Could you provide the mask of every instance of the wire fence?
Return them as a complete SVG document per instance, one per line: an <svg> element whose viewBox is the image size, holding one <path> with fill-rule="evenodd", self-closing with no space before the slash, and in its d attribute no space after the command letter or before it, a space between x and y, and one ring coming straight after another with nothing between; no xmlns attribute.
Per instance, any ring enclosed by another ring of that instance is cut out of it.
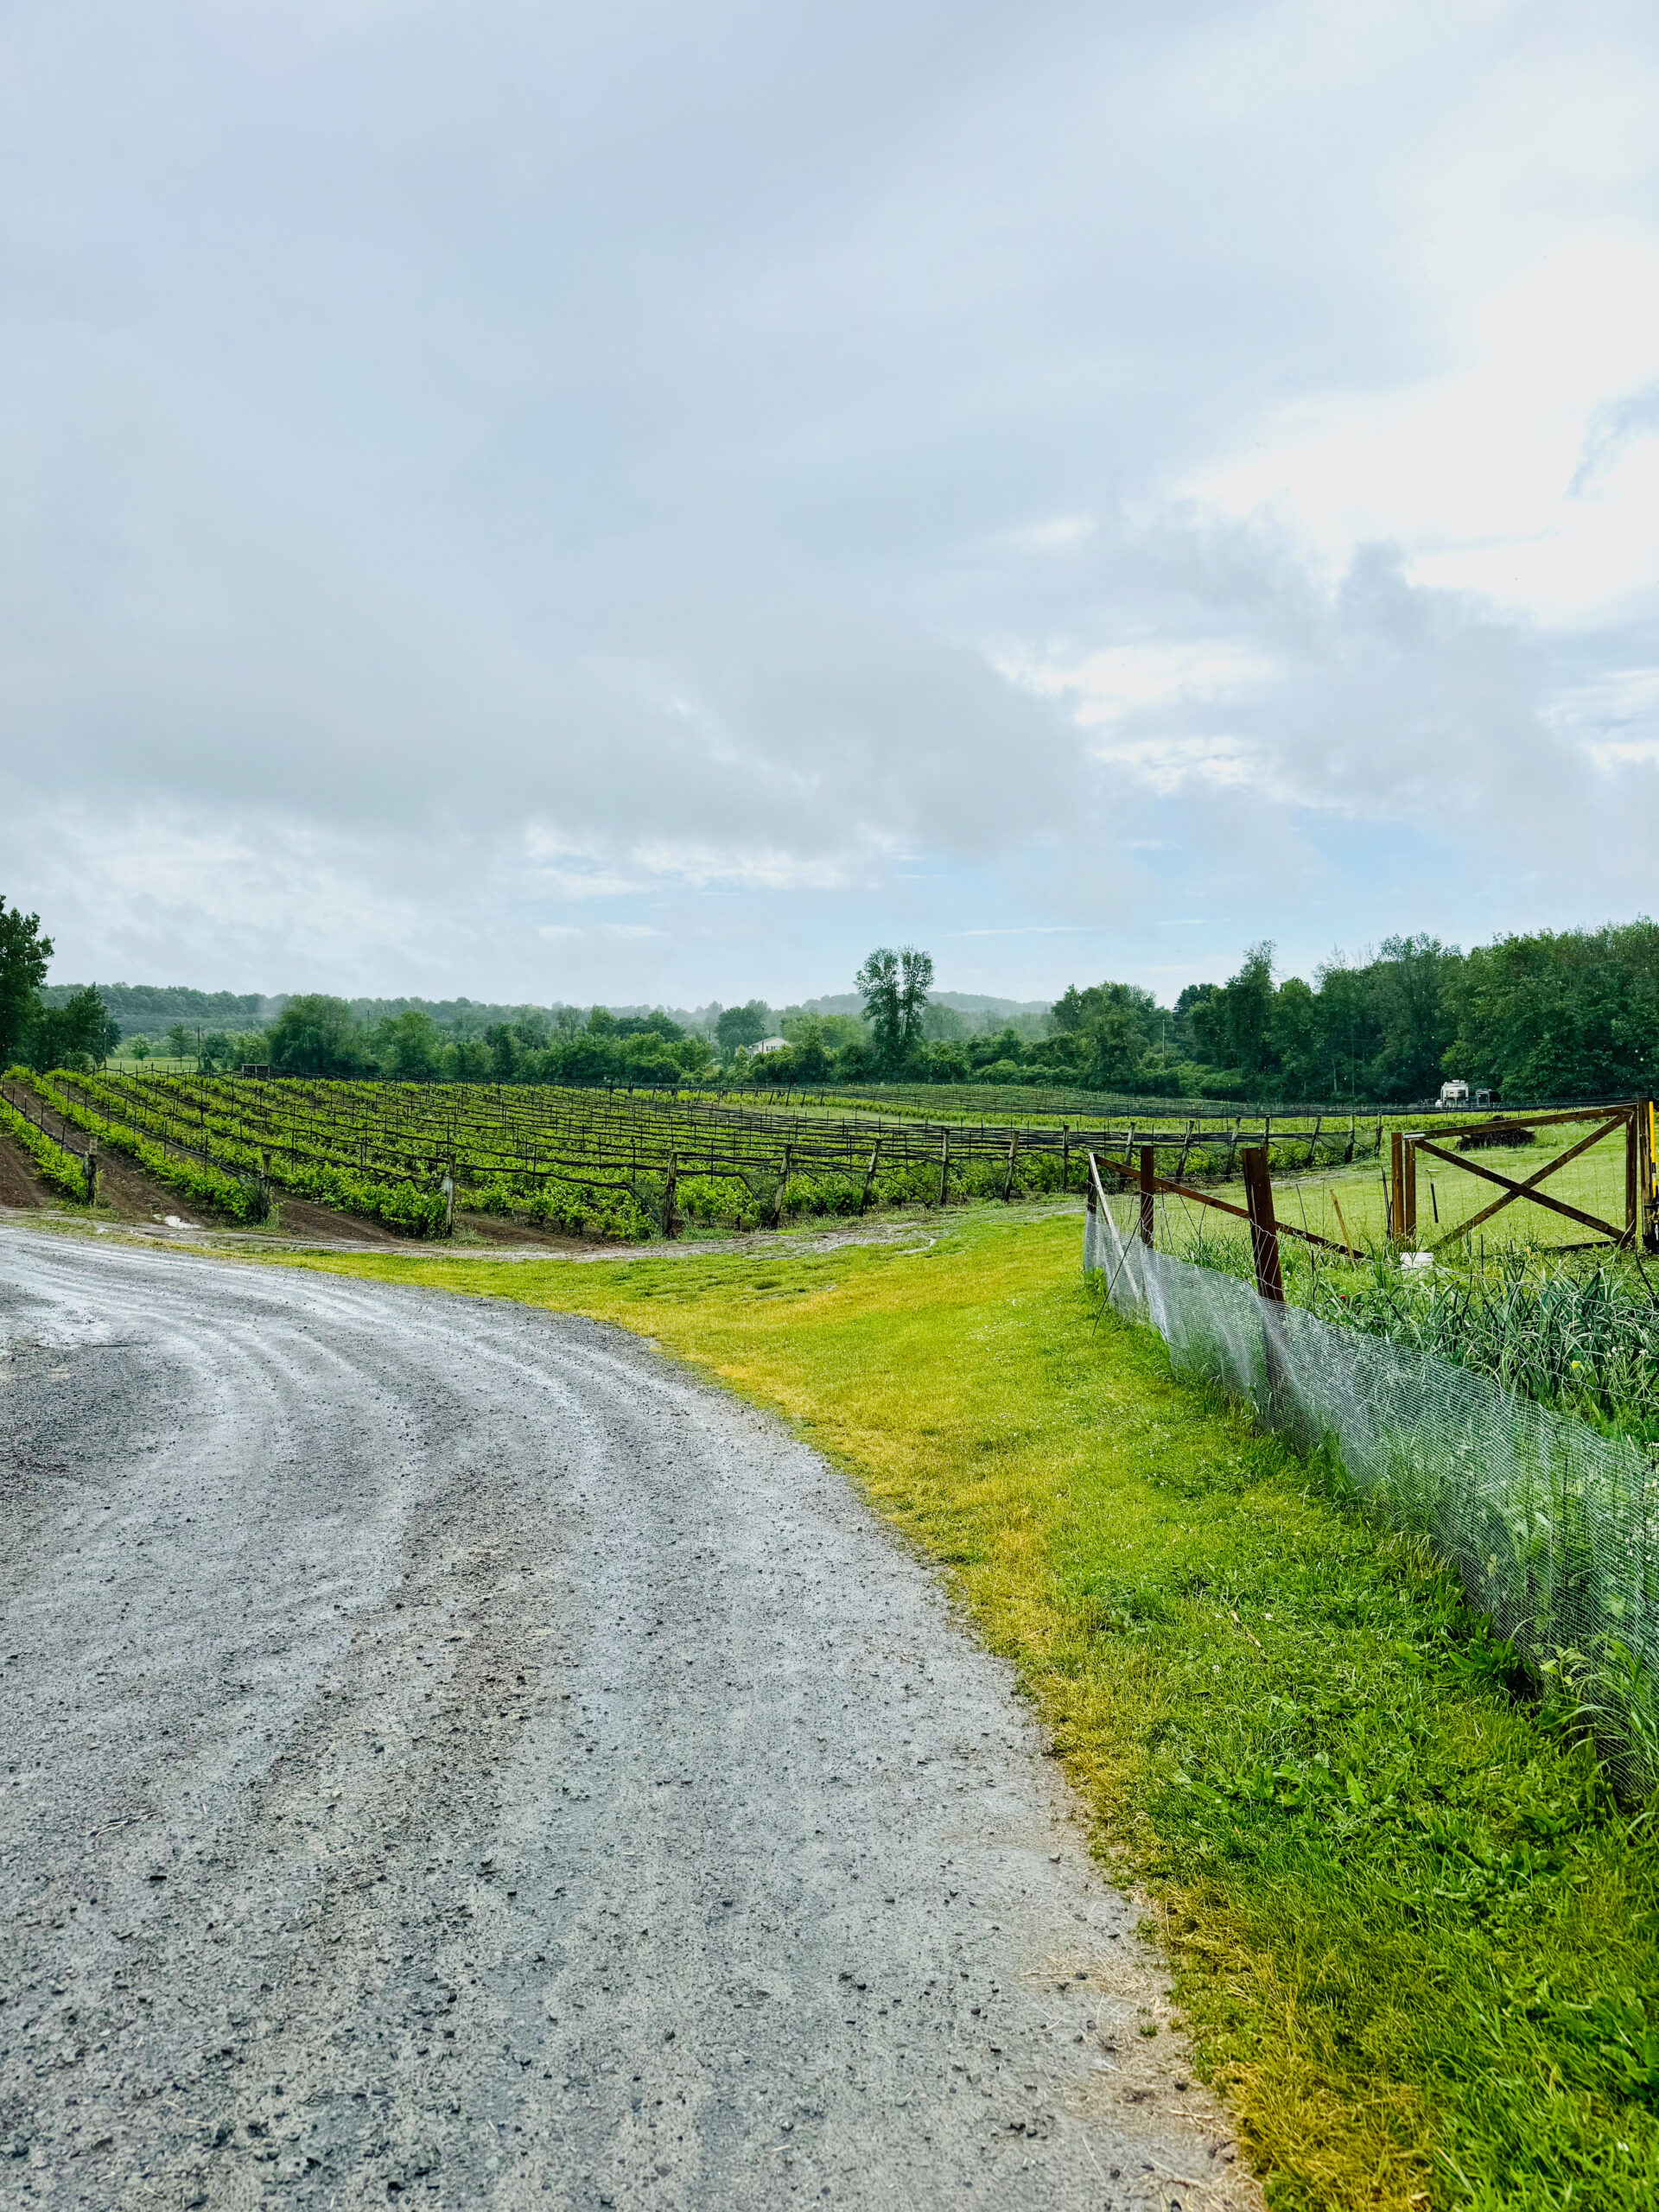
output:
<svg viewBox="0 0 1659 2212"><path fill-rule="evenodd" d="M1659 1657L1659 1473L1643 1446L1521 1397L1483 1374L1263 1297L1248 1281L1181 1259L1143 1239L1135 1201L1102 1194L1085 1217L1084 1265L1122 1318L1154 1325L1166 1340L1174 1370L1249 1402L1259 1422L1306 1454L1328 1447L1358 1497L1391 1524L1425 1535L1459 1578L1467 1599L1537 1673L1567 1687L1622 1795L1639 1796L1659 1784L1659 1717L1652 1685Z"/></svg>

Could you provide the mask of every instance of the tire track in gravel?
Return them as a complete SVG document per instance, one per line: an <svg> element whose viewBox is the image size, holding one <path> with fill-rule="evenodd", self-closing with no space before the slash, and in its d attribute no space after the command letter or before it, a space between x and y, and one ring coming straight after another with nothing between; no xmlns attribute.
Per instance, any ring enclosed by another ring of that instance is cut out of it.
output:
<svg viewBox="0 0 1659 2212"><path fill-rule="evenodd" d="M0 1504L10 1566L1 1633L0 1910L10 1935L0 1980L0 2196L23 2205L317 2206L408 2201L466 2206L1243 2206L1258 2202L1218 2107L1192 2080L1133 1908L1101 1883L1006 1672L971 1643L923 1567L889 1539L832 1470L788 1434L616 1332L521 1307L9 1231L0 1236Z"/></svg>

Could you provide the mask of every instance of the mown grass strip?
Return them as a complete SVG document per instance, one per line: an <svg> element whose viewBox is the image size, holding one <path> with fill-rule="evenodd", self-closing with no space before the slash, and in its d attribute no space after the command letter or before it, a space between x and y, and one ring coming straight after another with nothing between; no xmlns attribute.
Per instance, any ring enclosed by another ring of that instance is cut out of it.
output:
<svg viewBox="0 0 1659 2212"><path fill-rule="evenodd" d="M1418 1547L1368 1529L1277 1442L1256 1437L1228 1406L1172 1378L1159 1340L1096 1315L1078 1280L1076 1217L1026 1219L959 1219L930 1251L869 1248L584 1266L343 1255L303 1264L584 1312L636 1330L791 1422L854 1475L874 1505L948 1569L986 1641L1014 1663L1094 1817L1097 1849L1116 1876L1138 1883L1169 1943L1202 2067L1227 2090L1280 2212L1304 2207L1627 2208L1659 2200L1659 1845L1610 1802L1592 1756L1508 1693L1504 1658Z"/></svg>

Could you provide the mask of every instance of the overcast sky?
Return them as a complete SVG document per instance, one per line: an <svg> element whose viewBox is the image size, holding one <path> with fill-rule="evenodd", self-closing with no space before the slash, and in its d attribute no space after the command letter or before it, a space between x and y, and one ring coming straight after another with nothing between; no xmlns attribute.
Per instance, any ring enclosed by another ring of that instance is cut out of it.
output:
<svg viewBox="0 0 1659 2212"><path fill-rule="evenodd" d="M1420 928L1467 944L1505 929L1593 923L1652 906L1659 769L1659 11L1647 6L1003 0L15 0L0 16L0 892L41 912L57 941L56 978L669 1003L841 990L872 943L928 945L944 985L1031 997L1110 975L1176 992L1272 937L1287 970Z"/></svg>

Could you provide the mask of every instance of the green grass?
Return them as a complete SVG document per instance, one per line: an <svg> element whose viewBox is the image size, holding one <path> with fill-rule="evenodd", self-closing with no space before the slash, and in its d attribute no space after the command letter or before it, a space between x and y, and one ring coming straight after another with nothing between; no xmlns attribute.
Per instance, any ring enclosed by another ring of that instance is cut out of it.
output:
<svg viewBox="0 0 1659 2212"><path fill-rule="evenodd" d="M1172 1379L1160 1341L1096 1314L1078 1280L1077 1217L986 1213L954 1218L926 1252L875 1248L511 1266L427 1254L311 1257L303 1265L585 1312L632 1328L796 1425L950 1576L987 1643L1011 1660L1091 1815L1096 1847L1115 1878L1136 1884L1169 1948L1203 2070L1226 2089L1279 2212L1302 2207L1624 2208L1659 2202L1659 1844L1611 1803L1590 1752L1510 1694L1508 1663L1419 1547L1365 1526L1277 1442L1256 1437L1226 1404Z"/></svg>

